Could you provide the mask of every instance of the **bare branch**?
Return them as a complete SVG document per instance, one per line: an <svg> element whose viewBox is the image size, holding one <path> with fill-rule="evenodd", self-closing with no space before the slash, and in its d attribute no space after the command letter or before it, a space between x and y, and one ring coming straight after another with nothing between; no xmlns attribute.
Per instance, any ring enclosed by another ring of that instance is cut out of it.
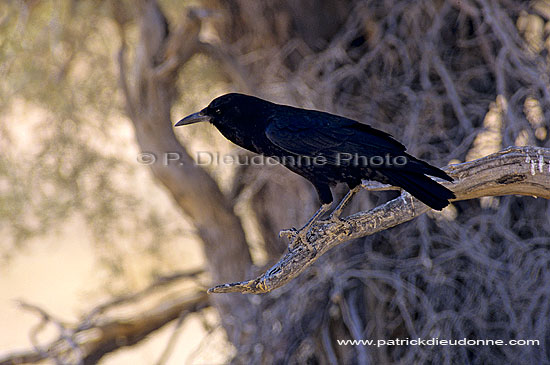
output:
<svg viewBox="0 0 550 365"><path fill-rule="evenodd" d="M133 119L136 115L136 110L135 101L131 94L129 89L127 77L126 68L124 61L124 56L126 52L126 41L123 35L122 36L123 32L121 30L121 45L117 55L117 58L119 70L119 81L120 87L124 95L126 103L126 107L128 115Z"/></svg>
<svg viewBox="0 0 550 365"><path fill-rule="evenodd" d="M144 289L136 293L134 293L117 297L99 305L92 309L84 318L81 324L81 327L86 327L95 320L95 318L102 314L106 311L118 305L135 302L144 298L156 292L160 289L169 285L178 280L186 278L194 278L205 272L202 270L193 270L191 271L183 271L171 274L171 275L158 277L154 282Z"/></svg>
<svg viewBox="0 0 550 365"><path fill-rule="evenodd" d="M341 223L334 223L317 226L308 236L309 244L314 250L308 250L308 246L302 242L292 242L293 250L289 252L264 274L255 279L241 282L219 285L210 289L208 293L226 293L235 292L259 294L269 292L286 284L310 266L321 256L330 249L349 240L373 234L411 220L428 211L428 207L404 191L399 197L367 212L360 212L348 217ZM457 195L456 201L471 199L487 196L516 195L532 196L550 199L550 149L534 147L509 147L509 148L474 161L449 166L443 169L455 179L455 183L443 183Z"/></svg>
<svg viewBox="0 0 550 365"><path fill-rule="evenodd" d="M197 51L199 40L199 34L201 27L201 17L198 12L191 9L185 15L184 19L181 20L174 32L170 34L169 38L166 42L165 51L165 60L159 65L154 68L152 72L159 79L165 79L172 76L177 69L187 62Z"/></svg>
<svg viewBox="0 0 550 365"><path fill-rule="evenodd" d="M117 53L117 60L119 75L119 79L118 81L126 102L126 109L128 114L131 118L135 117L137 111L135 97L131 94L128 82L128 76L126 70L126 65L124 59L127 47L127 39L124 25L126 21L124 14L125 12L121 2L116 2L112 2L112 15L117 27L117 30L121 44Z"/></svg>
<svg viewBox="0 0 550 365"><path fill-rule="evenodd" d="M452 105L457 118L463 127L467 129L472 129L472 124L466 114L456 88L454 84L451 76L438 54L434 54L432 60L433 65L436 71L439 75L444 85L450 101Z"/></svg>
<svg viewBox="0 0 550 365"><path fill-rule="evenodd" d="M175 297L163 291L160 297L154 295L154 290L166 285L167 282L158 281L142 291L98 306L85 315L80 323L76 324L63 323L38 306L26 303L20 301L21 306L38 313L42 320L33 333L40 331L48 324L53 324L58 328L59 337L50 343L41 346L34 342L34 349L10 354L0 359L0 365L28 363L37 363L47 358L55 360L58 364L94 364L106 354L125 346L131 346L146 338L149 334L177 318L179 327L187 315L209 306L207 295L202 290ZM126 316L122 316L113 312L108 315L98 316L109 308L119 310L122 304L135 307L132 311L127 308L121 312L132 314ZM154 304L147 305L153 298ZM163 356L168 356L169 348Z"/></svg>
<svg viewBox="0 0 550 365"><path fill-rule="evenodd" d="M182 326L185 319L188 313L187 311L181 313L172 332L172 334L169 339L164 350L159 359L156 363L156 365L161 365L166 364L169 358L173 351L178 339L181 332Z"/></svg>

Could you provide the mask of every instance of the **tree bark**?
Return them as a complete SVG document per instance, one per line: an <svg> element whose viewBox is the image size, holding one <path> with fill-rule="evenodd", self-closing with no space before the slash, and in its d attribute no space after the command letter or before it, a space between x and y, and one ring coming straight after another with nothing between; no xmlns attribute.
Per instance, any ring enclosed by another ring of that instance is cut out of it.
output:
<svg viewBox="0 0 550 365"><path fill-rule="evenodd" d="M185 214L190 217L202 242L209 269L213 280L227 280L233 277L244 277L251 267L252 262L245 235L241 223L232 206L215 181L205 170L196 165L191 157L177 139L173 131L170 112L176 92L175 85L178 70L191 56L197 52L200 23L193 13L188 13L179 28L172 35L168 31L165 17L154 0L146 0L139 3L139 21L141 32L139 51L132 63L136 65L133 86L128 82L124 56L124 31L121 32L123 45L120 52L119 62L121 82L126 101L128 113L133 123L137 142L142 152L152 155L152 162L149 166L157 179L162 183ZM244 330L239 326L251 312L244 298L234 297L232 298L212 298L218 310L228 316L223 322L231 341L239 342Z"/></svg>

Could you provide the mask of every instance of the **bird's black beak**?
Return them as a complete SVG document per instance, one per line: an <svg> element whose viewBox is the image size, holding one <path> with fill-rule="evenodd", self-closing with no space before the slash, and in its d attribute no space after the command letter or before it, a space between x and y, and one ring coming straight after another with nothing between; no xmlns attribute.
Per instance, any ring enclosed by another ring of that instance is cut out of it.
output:
<svg viewBox="0 0 550 365"><path fill-rule="evenodd" d="M182 119L175 124L176 127L179 126L191 124L200 122L209 121L210 121L211 117L207 115L206 114L204 109L196 113L194 113Z"/></svg>

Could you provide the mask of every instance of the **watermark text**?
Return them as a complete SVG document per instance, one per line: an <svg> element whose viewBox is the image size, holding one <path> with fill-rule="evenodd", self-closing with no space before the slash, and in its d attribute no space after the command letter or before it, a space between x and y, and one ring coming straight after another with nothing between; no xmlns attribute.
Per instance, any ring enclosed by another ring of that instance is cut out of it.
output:
<svg viewBox="0 0 550 365"><path fill-rule="evenodd" d="M196 151L193 158L193 163L200 166L211 165L249 165L268 166L281 164L287 166L292 166L301 167L330 165L341 166L375 167L398 167L406 165L409 162L407 156L398 155L396 156L390 154L369 156L350 153L320 154L313 156L296 155L292 154L281 156L243 155L234 153L224 154L218 152L202 151ZM142 152L137 157L137 162L141 164L148 165L160 163L166 166L173 164L183 164L189 161L189 155L176 152L165 152L161 154L157 154L150 152Z"/></svg>

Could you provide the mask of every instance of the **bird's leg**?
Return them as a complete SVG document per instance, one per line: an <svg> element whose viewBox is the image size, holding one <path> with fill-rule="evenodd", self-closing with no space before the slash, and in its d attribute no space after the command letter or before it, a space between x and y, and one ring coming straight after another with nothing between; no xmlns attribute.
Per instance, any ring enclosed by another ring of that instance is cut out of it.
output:
<svg viewBox="0 0 550 365"><path fill-rule="evenodd" d="M381 191L394 190L398 190L401 188L390 185L381 183L374 181L365 181L351 189L347 193L334 210L328 218L327 223L341 223L343 222L340 217L344 209L351 200L354 195L362 189L370 191Z"/></svg>
<svg viewBox="0 0 550 365"><path fill-rule="evenodd" d="M329 221L333 222L337 222L341 221L339 216L343 213L342 212L346 206L351 200L354 194L361 190L361 185L357 185L357 186L350 190L348 192L340 202L336 208L334 209L329 218Z"/></svg>
<svg viewBox="0 0 550 365"><path fill-rule="evenodd" d="M309 250L314 251L314 247L312 247L307 239L307 234L311 228L318 220L322 215L329 211L332 205L331 203L327 203L322 205L308 221L303 227L298 230L294 228L280 231L279 235L280 237L285 236L289 238L291 242L290 241L289 249L291 250L295 245L294 243L296 239L300 240L306 245Z"/></svg>
<svg viewBox="0 0 550 365"><path fill-rule="evenodd" d="M329 218L330 221L340 221L339 217L340 217L344 209L351 200L354 194L358 192L363 189L370 191L381 191L394 190L398 190L401 188L390 185L381 183L374 181L366 181L361 184L356 186L348 192L331 214Z"/></svg>

